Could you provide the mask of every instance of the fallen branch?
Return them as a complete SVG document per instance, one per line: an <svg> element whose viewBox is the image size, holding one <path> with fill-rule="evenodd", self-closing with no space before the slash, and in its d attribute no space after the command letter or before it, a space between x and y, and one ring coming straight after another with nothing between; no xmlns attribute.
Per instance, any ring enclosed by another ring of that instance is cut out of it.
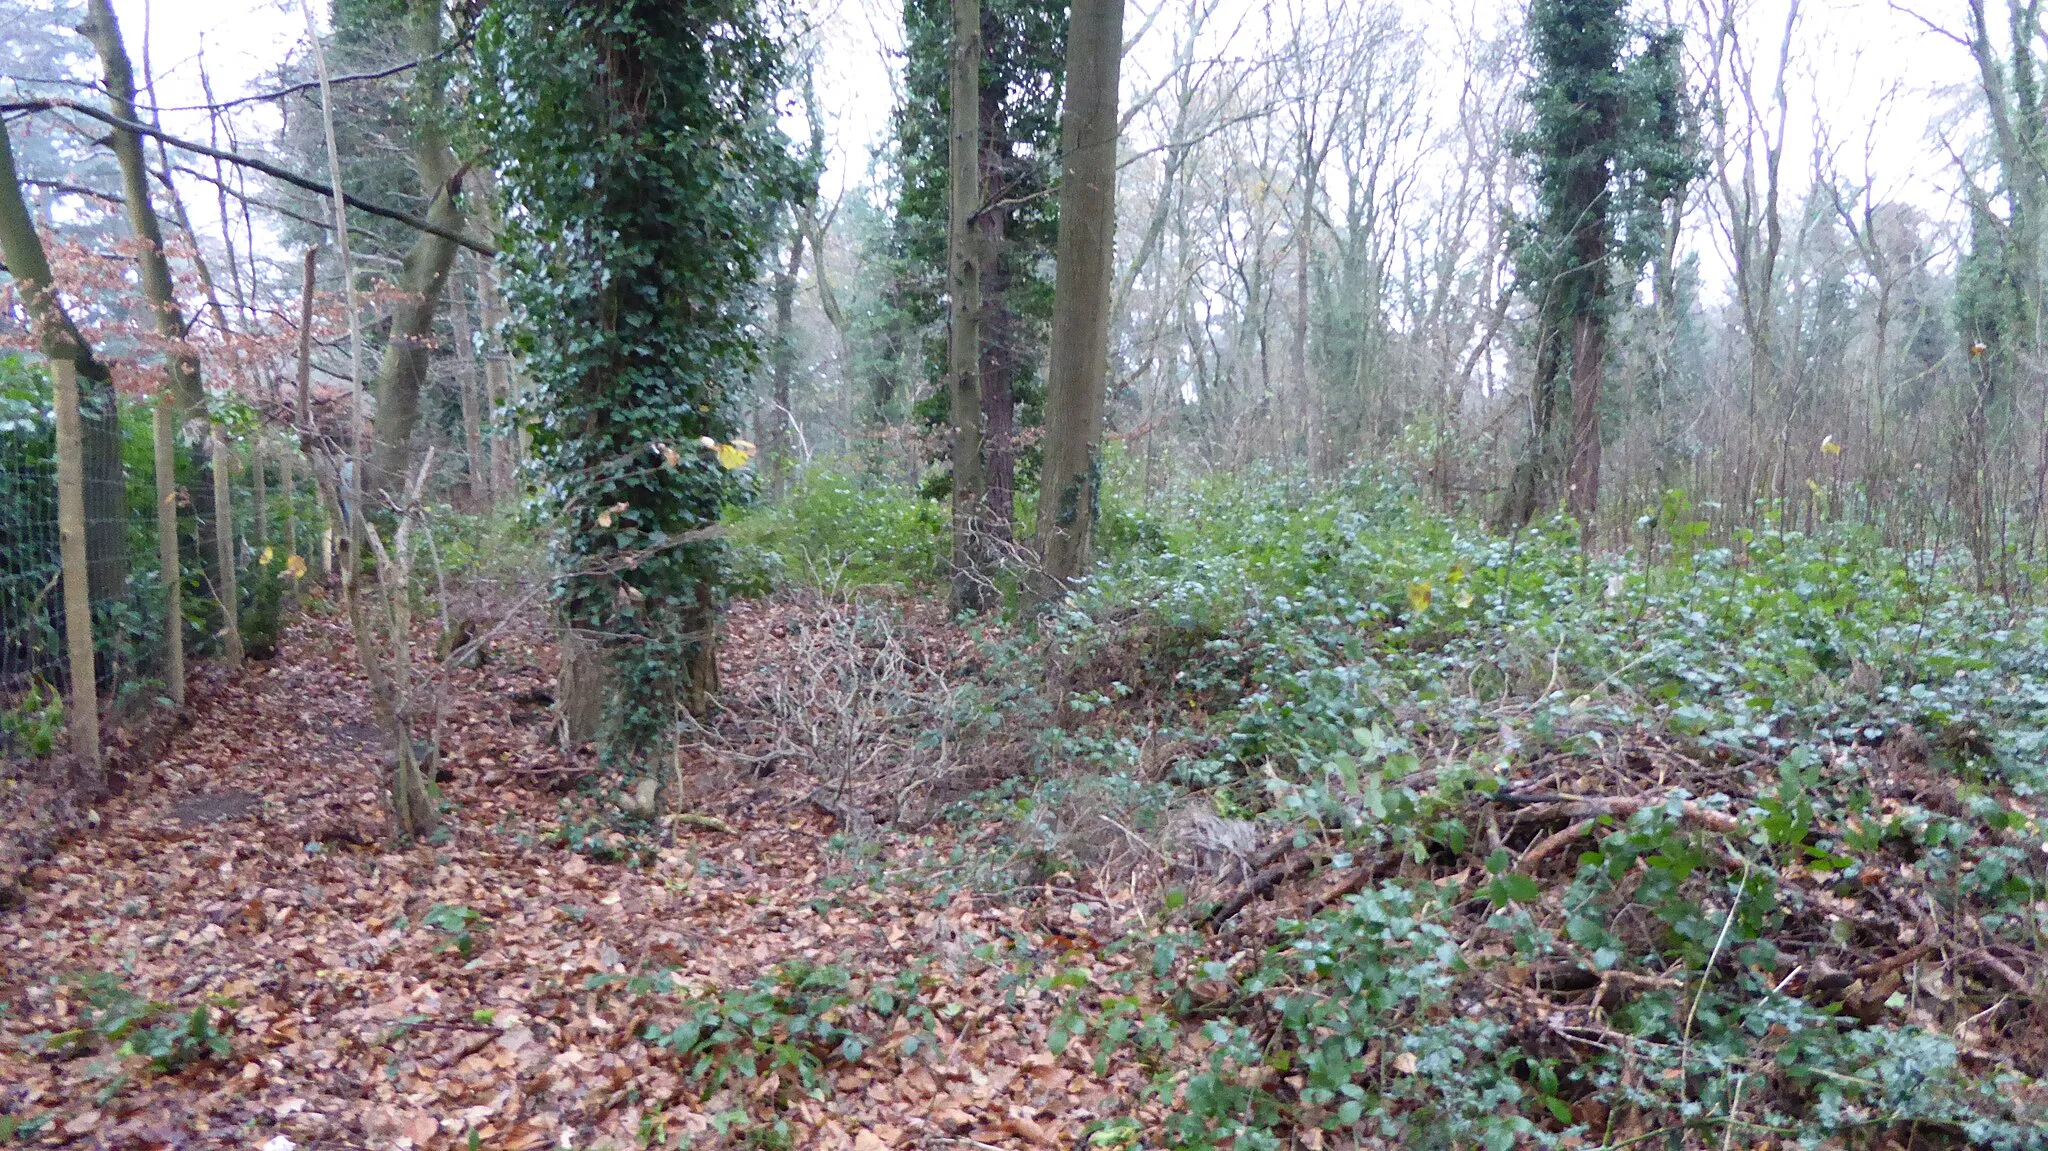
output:
<svg viewBox="0 0 2048 1151"><path fill-rule="evenodd" d="M2030 992L2034 989L2026 978L2003 961L1990 953L1988 949L1980 949L1970 957L1984 968L1996 974L2007 982L2015 991Z"/></svg>
<svg viewBox="0 0 2048 1151"><path fill-rule="evenodd" d="M1532 874L1535 866L1548 856L1578 838L1594 826L1596 821L1589 818L1580 820L1532 845L1523 855L1517 865L1517 870L1525 874Z"/></svg>
<svg viewBox="0 0 2048 1151"><path fill-rule="evenodd" d="M1706 807L1692 800L1678 800L1668 796L1608 797L1529 796L1503 793L1495 801L1526 806L1514 818L1514 822L1529 822L1559 818L1585 820L1606 817L1626 818L1646 809L1676 805L1683 818L1709 830L1730 835L1740 835L1743 829L1742 821L1726 811Z"/></svg>
<svg viewBox="0 0 2048 1151"><path fill-rule="evenodd" d="M1203 920L1211 927L1218 926L1232 917L1251 901L1264 895L1286 880L1312 872L1318 862L1313 856L1299 856L1291 860L1269 867L1253 876L1246 886L1230 899L1213 910Z"/></svg>
<svg viewBox="0 0 2048 1151"><path fill-rule="evenodd" d="M1909 948L1884 959L1862 965L1849 971L1852 980L1868 980L1880 977L1914 962L1934 951L1937 945L1936 941L1931 940Z"/></svg>

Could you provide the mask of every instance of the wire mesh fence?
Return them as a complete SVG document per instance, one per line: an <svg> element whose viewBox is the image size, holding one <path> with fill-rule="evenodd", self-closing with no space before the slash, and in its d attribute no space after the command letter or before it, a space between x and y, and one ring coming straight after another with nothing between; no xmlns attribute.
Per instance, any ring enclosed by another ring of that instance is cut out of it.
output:
<svg viewBox="0 0 2048 1151"><path fill-rule="evenodd" d="M54 434L45 411L36 411L20 401L8 405L19 410L0 412L0 701L16 703L36 679L51 677L62 664L59 542Z"/></svg>
<svg viewBox="0 0 2048 1151"><path fill-rule="evenodd" d="M16 366L0 399L0 756L34 757L51 751L62 715L62 688L66 680L65 615L58 505L58 473L53 415L39 373ZM94 676L103 711L117 720L161 694L164 654L160 573L151 558L155 532L152 501L146 491L138 508L123 459L127 436L118 407L104 406L88 415L104 449L89 453L83 477L90 598L94 640Z"/></svg>
<svg viewBox="0 0 2048 1151"><path fill-rule="evenodd" d="M57 430L52 392L42 365L0 356L0 760L36 759L62 746L69 678L59 503ZM85 442L81 453L86 557L97 703L102 718L118 724L170 698L168 605L160 557L158 501L150 403L103 394L81 404ZM199 655L217 649L222 619L205 553L217 526L230 526L235 568L278 566L253 536L246 491L232 501L228 516L217 516L211 499L191 500L195 489L211 496L210 464L193 445L174 447L179 574L184 594L179 627L185 649ZM240 579L244 600L264 597L276 579ZM233 449L220 463L235 474ZM281 490L272 495L273 506L291 498ZM240 486L254 481L244 468Z"/></svg>

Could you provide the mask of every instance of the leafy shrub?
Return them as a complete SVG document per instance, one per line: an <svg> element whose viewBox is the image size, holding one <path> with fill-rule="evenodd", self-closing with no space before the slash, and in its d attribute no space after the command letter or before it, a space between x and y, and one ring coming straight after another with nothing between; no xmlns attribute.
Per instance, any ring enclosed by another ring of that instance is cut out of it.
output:
<svg viewBox="0 0 2048 1151"><path fill-rule="evenodd" d="M475 947L475 925L483 920L482 914L471 908L457 905L436 904L423 917L423 923L438 930L448 937L448 946L465 959L470 957Z"/></svg>
<svg viewBox="0 0 2048 1151"><path fill-rule="evenodd" d="M39 677L31 677L26 691L17 701L0 712L0 751L22 754L31 759L49 755L64 727L63 693Z"/></svg>
<svg viewBox="0 0 2048 1151"><path fill-rule="evenodd" d="M227 1031L235 1001L216 996L182 1013L167 1004L137 996L114 973L94 971L69 974L59 982L83 999L81 1027L39 1037L45 1050L69 1056L109 1047L118 1058L143 1058L158 1073L172 1073L207 1058L225 1059L233 1050Z"/></svg>
<svg viewBox="0 0 2048 1151"><path fill-rule="evenodd" d="M1076 771L1113 772L1140 731L1188 731L1166 777L1319 852L1318 864L1359 880L1348 895L1271 926L1266 945L1227 963L1172 949L1162 994L1193 978L1227 985L1227 1012L1182 1000L1206 1040L1203 1068L1170 1088L1180 1146L1276 1147L1305 1127L1411 1146L1504 1147L1605 1139L1588 1117L1624 1113L1700 1144L1763 1133L1837 1142L1912 1128L1997 1148L2048 1145L2034 1083L2012 1070L1972 1071L1954 1040L1881 993L1849 1014L1811 962L1876 942L1822 909L1910 874L1948 916L1981 925L1997 946L2036 956L2045 930L2041 831L2022 802L2048 785L2048 613L1978 595L1969 572L1936 555L1891 551L1863 532L1754 531L1708 547L1681 492L1667 499L1657 554L1584 554L1563 521L1504 537L1425 509L1404 484L1366 472L1327 487L1283 475L1214 478L1123 511L1095 576L1042 630L1070 680L1073 728L1049 744ZM1504 794L1522 788L1601 791L1661 797L1589 823L1538 873L1516 865L1536 841L1496 817ZM1498 970L1561 967L1616 993L1593 1031L1560 1034L1498 994ZM1875 795L1880 768L1924 775L1932 798ZM2020 1026L2039 1025L2038 1011L1992 995L1980 1003Z"/></svg>
<svg viewBox="0 0 2048 1151"><path fill-rule="evenodd" d="M740 594L763 594L776 586L803 585L833 591L872 585L918 588L932 586L943 572L948 546L948 513L943 503L910 496L849 473L816 466L796 476L786 500L754 508L732 521L736 577L732 585Z"/></svg>

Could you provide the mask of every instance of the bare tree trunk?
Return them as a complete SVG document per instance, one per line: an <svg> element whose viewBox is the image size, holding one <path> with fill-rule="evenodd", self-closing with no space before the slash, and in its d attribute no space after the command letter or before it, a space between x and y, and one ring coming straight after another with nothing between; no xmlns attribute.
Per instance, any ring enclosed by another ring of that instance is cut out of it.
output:
<svg viewBox="0 0 2048 1151"><path fill-rule="evenodd" d="M487 508L491 504L490 466L485 454L482 429L483 397L477 356L474 344L466 292L458 286L449 299L458 368L459 394L466 447L468 482L472 504Z"/></svg>
<svg viewBox="0 0 2048 1151"><path fill-rule="evenodd" d="M502 314L494 270L488 261L478 264L478 295L485 340L485 399L490 411L498 414L501 421L508 421L512 397L509 393L509 366L504 352L493 343ZM518 446L517 431L506 422L500 422L497 430L490 438L489 450L491 474L490 486L494 499L514 494L513 480Z"/></svg>
<svg viewBox="0 0 2048 1151"><path fill-rule="evenodd" d="M100 749L90 594L87 572L87 553L80 403L75 363L66 359L50 360L55 393L60 542L69 672L71 748L86 772L87 791L97 791L100 780Z"/></svg>
<svg viewBox="0 0 2048 1151"><path fill-rule="evenodd" d="M981 431L981 392L979 376L982 254L974 219L984 206L979 180L981 20L979 0L953 0L953 47L950 78L951 116L949 147L950 196L949 241L950 325L948 368L952 430L952 548L951 605L954 611L980 611L988 605L982 543L984 500Z"/></svg>
<svg viewBox="0 0 2048 1151"><path fill-rule="evenodd" d="M1313 216L1314 181L1320 174L1312 170L1312 147L1304 140L1300 177L1303 183L1303 202L1296 222L1297 232L1295 238L1296 305L1292 319L1292 355L1302 432L1301 450L1314 470L1320 472L1323 460L1316 435L1317 422L1314 416L1315 396L1311 385L1308 346L1311 285L1309 258L1309 247Z"/></svg>
<svg viewBox="0 0 2048 1151"><path fill-rule="evenodd" d="M982 415L985 423L984 449L985 469L985 526L992 539L1006 543L1014 538L1015 444L1016 405L1014 387L1017 367L1015 318L1007 304L1008 274L1002 265L1003 214L992 209L983 213L980 223L981 253L986 263L981 327L980 382Z"/></svg>
<svg viewBox="0 0 2048 1151"><path fill-rule="evenodd" d="M762 437L761 447L767 453L771 497L779 500L785 495L790 461L790 432L795 419L791 399L791 387L795 364L795 348L793 342L793 314L796 286L802 265L806 236L796 220L796 209L791 208L790 251L787 265L777 267L773 291L775 322L771 348L771 382L773 406L767 421L767 434Z"/></svg>
<svg viewBox="0 0 2048 1151"><path fill-rule="evenodd" d="M298 538L295 495L297 479L295 462L296 450L290 446L281 454L279 464L280 475L279 480L285 550L287 558L300 556Z"/></svg>
<svg viewBox="0 0 2048 1151"><path fill-rule="evenodd" d="M371 391L375 397L375 440L367 489L372 498L397 496L405 483L413 430L417 423L420 393L428 377L434 324L439 298L458 246L438 235L422 234L406 255L399 279L400 300L393 308L389 338ZM428 219L447 227L460 227L461 215L452 202L452 174L436 197ZM452 170L453 157L443 144L440 149Z"/></svg>
<svg viewBox="0 0 2048 1151"><path fill-rule="evenodd" d="M310 385L312 321L318 248L309 246L304 253L297 355L297 386L294 418L302 435L311 429Z"/></svg>
<svg viewBox="0 0 2048 1151"><path fill-rule="evenodd" d="M321 467L318 459L309 459L309 471L314 482L316 499L322 510L324 522L319 541L319 570L322 584L330 583L335 575L335 551L336 533L343 529L338 510L339 498L331 479Z"/></svg>
<svg viewBox="0 0 2048 1151"><path fill-rule="evenodd" d="M269 532L267 462L262 433L260 428L252 436L250 442L250 460L253 526L253 542L250 548L259 555L270 543Z"/></svg>
<svg viewBox="0 0 2048 1151"><path fill-rule="evenodd" d="M1061 136L1064 154L1060 184L1056 279L1046 406L1046 437L1037 526L1043 573L1038 593L1046 601L1057 597L1088 570L1101 483L1099 449L1108 379L1108 347L1117 165L1119 75L1122 49L1123 0L1075 0L1071 6Z"/></svg>
<svg viewBox="0 0 2048 1151"><path fill-rule="evenodd" d="M111 133L111 144L121 171L124 209L137 244L136 270L158 333L172 348L166 355L166 370L182 424L206 416L206 401L197 356L183 345L188 327L175 299L172 273L165 255L161 223L153 205L141 139L136 131L116 128ZM78 28L92 43L101 60L110 113L119 118L137 122L134 74L109 0L88 0L86 21ZM216 532L217 522L210 486L202 483L191 492L203 557ZM210 466L202 449L193 454L202 473ZM126 532L124 515L117 517L116 530Z"/></svg>
<svg viewBox="0 0 2048 1151"><path fill-rule="evenodd" d="M372 390L376 400L375 441L367 490L372 497L401 495L407 481L411 437L417 421L420 391L426 382L437 306L458 247L444 235L421 233L405 255L399 278L400 301L394 306L388 340ZM467 222L455 200L463 174L447 139L435 125L438 117L430 113L417 117L412 157L422 193L431 200L426 219L446 232L459 233ZM408 0L407 44L417 58L426 60L441 52L441 5L435 0ZM435 71L422 68L413 96L430 110L439 110L445 96Z"/></svg>
<svg viewBox="0 0 2048 1151"><path fill-rule="evenodd" d="M409 590L364 514L364 444L361 432L362 363L361 314L355 286L355 271L349 246L341 166L335 132L330 76L309 0L300 0L320 82L322 120L332 184L332 218L350 316L351 444L346 475L329 457L318 474L331 524L345 532L348 545L340 571L343 598L374 707L394 744L394 760L384 782L397 839L414 839L431 830L439 814L422 797L423 786L414 757L410 716L406 703L410 683L408 602ZM383 613L394 667L388 668L377 628L371 620L361 587L362 547L370 543L377 556L377 571L384 593ZM417 493L397 501L398 559L406 554L405 538ZM401 484L399 496L410 490ZM428 469L419 471L422 483Z"/></svg>

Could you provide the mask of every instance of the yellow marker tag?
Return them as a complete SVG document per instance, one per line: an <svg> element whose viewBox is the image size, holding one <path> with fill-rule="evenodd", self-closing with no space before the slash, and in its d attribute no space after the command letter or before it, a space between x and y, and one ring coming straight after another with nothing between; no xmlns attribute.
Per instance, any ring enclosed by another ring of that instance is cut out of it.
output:
<svg viewBox="0 0 2048 1151"><path fill-rule="evenodd" d="M727 470L735 470L745 466L751 457L749 452L736 444L722 444L717 447L716 452L719 463Z"/></svg>
<svg viewBox="0 0 2048 1151"><path fill-rule="evenodd" d="M288 557L285 566L285 572L291 579L296 580L303 578L307 570L306 562L300 555L294 554Z"/></svg>
<svg viewBox="0 0 2048 1151"><path fill-rule="evenodd" d="M274 548L266 546L260 556L259 562L267 566L272 562L274 555Z"/></svg>
<svg viewBox="0 0 2048 1151"><path fill-rule="evenodd" d="M1407 588L1407 599L1412 610L1418 614L1426 612L1432 604L1433 590L1430 582L1426 580L1412 581Z"/></svg>

